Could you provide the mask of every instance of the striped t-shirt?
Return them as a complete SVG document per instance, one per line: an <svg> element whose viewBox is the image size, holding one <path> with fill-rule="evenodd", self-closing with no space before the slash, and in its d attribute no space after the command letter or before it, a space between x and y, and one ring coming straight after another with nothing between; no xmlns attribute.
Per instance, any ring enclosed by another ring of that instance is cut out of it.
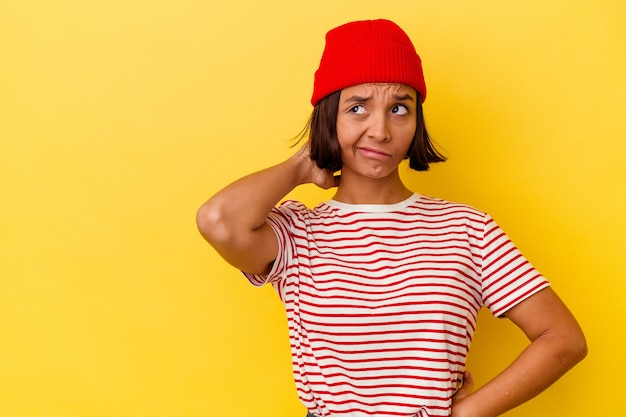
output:
<svg viewBox="0 0 626 417"><path fill-rule="evenodd" d="M268 222L276 233L279 244L279 254L267 276L245 274L254 285L272 283L285 306L288 320L294 375L299 397L310 412L321 417L405 417L450 416L451 397L459 387L480 307L487 306L496 317L549 284L522 255L491 217L471 207L415 194L405 201L390 205L350 205L331 200L320 204L313 211L296 201L286 201L270 213Z"/></svg>

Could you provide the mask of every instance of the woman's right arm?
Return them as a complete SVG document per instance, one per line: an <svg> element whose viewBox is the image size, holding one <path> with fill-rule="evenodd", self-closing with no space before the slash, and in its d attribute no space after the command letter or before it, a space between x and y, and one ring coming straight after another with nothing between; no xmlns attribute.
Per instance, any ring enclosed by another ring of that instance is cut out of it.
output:
<svg viewBox="0 0 626 417"><path fill-rule="evenodd" d="M266 221L271 209L286 195L298 185L306 183L314 183L323 188L329 188L336 185L332 173L319 169L310 159L308 146L304 146L294 156L279 164L247 176L238 180L221 190L200 207L197 213L197 223L200 233L228 263L243 271L256 274L268 273L277 256L278 244L275 234Z"/></svg>

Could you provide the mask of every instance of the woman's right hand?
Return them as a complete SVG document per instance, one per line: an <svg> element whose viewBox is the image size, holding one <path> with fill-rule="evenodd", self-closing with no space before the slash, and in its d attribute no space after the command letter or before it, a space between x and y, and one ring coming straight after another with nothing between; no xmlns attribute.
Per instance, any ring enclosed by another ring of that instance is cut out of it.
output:
<svg viewBox="0 0 626 417"><path fill-rule="evenodd" d="M323 189L327 189L338 186L340 181L340 175L334 175L334 173L326 169L320 169L310 156L310 145L308 142L297 151L292 158L298 165L298 170L301 175L301 183L312 183Z"/></svg>
<svg viewBox="0 0 626 417"><path fill-rule="evenodd" d="M330 188L338 185L339 181L330 171L321 169L311 160L308 142L290 158L276 165L248 175L228 185L214 195L199 208L197 215L197 224L202 235L218 252L230 264L243 271L258 274L268 273L278 253L278 243L275 233L266 221L271 209L292 190L300 184L312 183L324 189Z"/></svg>

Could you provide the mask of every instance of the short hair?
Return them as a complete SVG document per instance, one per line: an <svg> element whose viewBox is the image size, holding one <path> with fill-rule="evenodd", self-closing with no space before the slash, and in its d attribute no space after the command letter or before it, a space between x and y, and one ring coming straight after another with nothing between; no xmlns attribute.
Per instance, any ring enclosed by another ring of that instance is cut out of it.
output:
<svg viewBox="0 0 626 417"><path fill-rule="evenodd" d="M322 169L327 169L334 172L339 171L342 167L341 151L338 139L336 126L341 90L330 94L319 101L315 106L307 124L299 136L301 140L308 134L310 145L310 151L311 159ZM416 130L405 159L409 159L409 167L417 171L428 171L430 163L446 161L446 157L436 149L426 129L420 94L417 92L418 98L416 102Z"/></svg>

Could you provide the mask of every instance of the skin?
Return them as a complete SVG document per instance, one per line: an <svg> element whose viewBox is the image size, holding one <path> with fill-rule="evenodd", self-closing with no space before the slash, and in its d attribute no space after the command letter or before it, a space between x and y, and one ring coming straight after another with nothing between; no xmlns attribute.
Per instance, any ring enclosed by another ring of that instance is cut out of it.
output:
<svg viewBox="0 0 626 417"><path fill-rule="evenodd" d="M397 167L406 154L416 128L415 115L416 93L412 88L397 84L362 84L342 90L337 117L337 132L342 154L343 165L340 183L331 172L319 169L310 159L308 146L303 147L289 159L277 165L244 177L227 186L212 197L197 212L197 222L200 232L225 260L238 269L258 274L268 273L278 253L278 246L275 234L266 222L270 210L293 189L302 184L311 183L325 189L337 187L334 200L355 204L388 204L401 202L413 193L402 183ZM495 417L534 397L552 384L568 370L585 357L587 348L584 336L575 318L551 288L547 288L526 299L508 311L505 315L526 334L530 343L510 365L486 384L475 391L472 376L466 372L464 385L453 398L452 417Z"/></svg>
<svg viewBox="0 0 626 417"><path fill-rule="evenodd" d="M412 88L397 84L366 84L346 88L341 93L337 119L337 133L342 155L343 164L341 182L334 197L336 200L351 203L387 204L402 201L413 193L403 185L399 175L398 166L406 155L412 141L416 126L416 93Z"/></svg>

